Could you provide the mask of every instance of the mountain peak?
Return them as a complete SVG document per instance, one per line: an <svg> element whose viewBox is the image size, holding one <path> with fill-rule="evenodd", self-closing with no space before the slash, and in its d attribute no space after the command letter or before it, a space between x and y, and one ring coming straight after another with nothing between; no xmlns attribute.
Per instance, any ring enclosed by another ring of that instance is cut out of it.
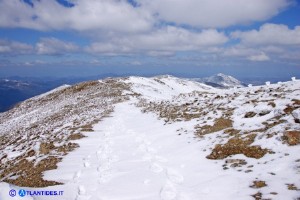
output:
<svg viewBox="0 0 300 200"><path fill-rule="evenodd" d="M218 73L218 74L215 75L218 76L228 76L230 75L226 75L222 73Z"/></svg>
<svg viewBox="0 0 300 200"><path fill-rule="evenodd" d="M245 84L240 81L237 79L229 75L226 75L222 73L219 73L208 77L196 79L193 79L196 81L207 84L208 85L219 88L225 88L240 87L244 87Z"/></svg>

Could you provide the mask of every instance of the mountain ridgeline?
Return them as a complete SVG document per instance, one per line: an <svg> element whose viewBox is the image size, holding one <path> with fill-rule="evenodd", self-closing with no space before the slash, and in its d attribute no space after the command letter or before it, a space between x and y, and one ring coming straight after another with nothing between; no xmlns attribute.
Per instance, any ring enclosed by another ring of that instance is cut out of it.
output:
<svg viewBox="0 0 300 200"><path fill-rule="evenodd" d="M73 85L64 85L48 92L24 101L8 111L0 114L0 181L0 191L6 191L17 186L33 188L51 186L52 189L65 190L65 199L95 199L100 196L105 196L109 199L154 199L170 200L190 197L190 199L219 199L223 197L227 199L268 198L273 195L281 199L294 199L299 197L300 149L300 81L296 80L280 83L249 87L242 87L242 83L230 77L219 74L215 77L205 79L205 81L221 85L227 89L215 88L196 81L177 78L172 76L112 78L85 82ZM190 185L197 185L197 189L193 189Z"/></svg>

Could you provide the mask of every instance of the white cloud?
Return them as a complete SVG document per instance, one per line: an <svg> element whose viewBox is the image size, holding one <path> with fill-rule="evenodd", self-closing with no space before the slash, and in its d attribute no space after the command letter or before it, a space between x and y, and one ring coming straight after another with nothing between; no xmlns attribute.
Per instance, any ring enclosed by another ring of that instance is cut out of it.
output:
<svg viewBox="0 0 300 200"><path fill-rule="evenodd" d="M221 53L225 56L242 57L246 57L244 56L248 57L246 56L257 54L257 49L250 48L239 45L237 45L232 47L226 48L223 49L223 53Z"/></svg>
<svg viewBox="0 0 300 200"><path fill-rule="evenodd" d="M69 8L65 7L53 0L48 0L34 1L34 6L32 7L19 0L2 0L0 3L0 27L19 27L43 30L50 30L48 29L61 30L70 29L78 31L92 31L96 30L128 32L138 32L147 30L151 28L152 20L152 15L142 8L134 8L124 0L75 0L75 7Z"/></svg>
<svg viewBox="0 0 300 200"><path fill-rule="evenodd" d="M253 30L242 32L240 31L234 32L230 35L234 38L240 39L242 43L246 44L247 45L299 45L300 43L300 26L297 26L293 29L289 29L286 25L274 24L264 24L258 29L260 30Z"/></svg>
<svg viewBox="0 0 300 200"><path fill-rule="evenodd" d="M4 40L0 40L0 53L3 54L28 54L33 52L33 47L31 45L24 43L13 41Z"/></svg>
<svg viewBox="0 0 300 200"><path fill-rule="evenodd" d="M76 45L70 42L67 42L59 40L55 38L41 38L39 42L36 45L36 50L37 54L57 55L73 52L75 52L79 50L79 47Z"/></svg>
<svg viewBox="0 0 300 200"><path fill-rule="evenodd" d="M249 56L247 59L251 61L255 61L259 62L264 61L268 61L271 59L263 52L260 53L260 54Z"/></svg>
<svg viewBox="0 0 300 200"><path fill-rule="evenodd" d="M124 37L120 36L115 38L108 42L96 42L87 47L86 51L90 53L99 53L114 54L123 53L127 54L129 53L144 52L149 55L153 54L157 54L167 52L186 51L199 50L208 47L221 45L228 41L227 35L212 29L204 30L200 32L194 32L181 28L170 26L168 26L163 28L149 33L141 34L137 34Z"/></svg>
<svg viewBox="0 0 300 200"><path fill-rule="evenodd" d="M280 55L280 59L281 58L285 60L298 61L300 61L300 48L299 50L291 52L284 52L284 53ZM299 63L298 64L299 66Z"/></svg>
<svg viewBox="0 0 300 200"><path fill-rule="evenodd" d="M75 6L71 8L64 7L54 0L34 0L34 6L32 7L20 0L0 0L0 27L16 27L29 28L41 30L72 30L88 32L92 31L103 32L125 32L132 33L148 31L155 29L156 24L160 24L161 20L178 24L183 24L195 27L208 28L225 27L257 21L262 21L271 18L290 5L292 0L200 0L136 0L140 6L134 7L126 0L72 0Z"/></svg>
<svg viewBox="0 0 300 200"><path fill-rule="evenodd" d="M153 13L157 14L159 19L178 24L184 24L199 27L227 27L232 25L243 24L256 21L264 21L276 15L291 4L291 0L137 0L144 8L150 9Z"/></svg>
<svg viewBox="0 0 300 200"><path fill-rule="evenodd" d="M269 50L269 53L278 53L279 50L276 48L275 47L271 48L272 47L266 48L253 48L241 45L235 45L235 46L228 48L223 48L223 50L220 54L226 57L231 57L240 58L244 60L254 61L258 62L259 61L267 61L271 60L269 56L266 54L264 50Z"/></svg>
<svg viewBox="0 0 300 200"><path fill-rule="evenodd" d="M129 62L130 65L137 66L141 66L143 64L139 61L135 60L136 61Z"/></svg>

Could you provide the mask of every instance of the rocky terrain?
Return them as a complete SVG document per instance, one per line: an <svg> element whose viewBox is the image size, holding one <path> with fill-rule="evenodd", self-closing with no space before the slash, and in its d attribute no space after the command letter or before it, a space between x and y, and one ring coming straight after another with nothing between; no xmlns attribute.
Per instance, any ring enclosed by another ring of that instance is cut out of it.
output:
<svg viewBox="0 0 300 200"><path fill-rule="evenodd" d="M182 199L300 199L300 81L296 80L282 83L251 87L219 89L200 83L169 76L160 76L151 78L133 77L109 79L82 83L72 86L62 86L45 94L27 100L8 112L0 113L0 176L1 186L0 197L6 199L8 188L27 187L29 191L38 188L53 188L66 190L66 195L60 199L160 199L165 200Z"/></svg>

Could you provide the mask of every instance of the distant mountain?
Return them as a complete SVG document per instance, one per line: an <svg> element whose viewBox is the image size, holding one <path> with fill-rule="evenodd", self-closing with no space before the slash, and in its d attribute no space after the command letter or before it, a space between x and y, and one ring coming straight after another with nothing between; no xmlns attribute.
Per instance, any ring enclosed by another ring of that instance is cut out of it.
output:
<svg viewBox="0 0 300 200"><path fill-rule="evenodd" d="M6 79L0 79L0 112L6 111L7 110L17 103L24 100L36 95L44 92L48 90L47 89L43 89L43 85L37 84L33 82L27 81L14 80Z"/></svg>
<svg viewBox="0 0 300 200"><path fill-rule="evenodd" d="M231 76L220 73L219 73L212 76L203 78L195 78L191 80L195 81L200 82L205 84L208 85L218 88L227 88L238 87L242 87L246 86L246 84L242 82Z"/></svg>

